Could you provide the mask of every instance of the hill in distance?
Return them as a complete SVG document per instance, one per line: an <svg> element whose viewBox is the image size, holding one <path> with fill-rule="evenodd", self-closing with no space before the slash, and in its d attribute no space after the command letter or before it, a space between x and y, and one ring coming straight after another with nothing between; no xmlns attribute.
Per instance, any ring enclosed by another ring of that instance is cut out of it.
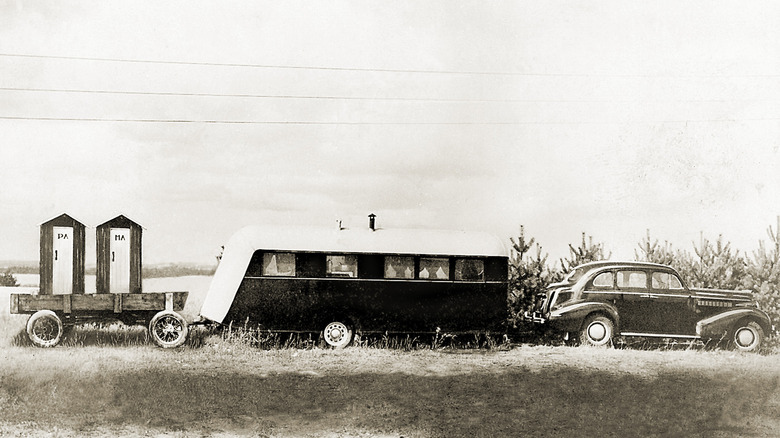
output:
<svg viewBox="0 0 780 438"><path fill-rule="evenodd" d="M175 277L199 275L213 275L216 269L216 265L206 265L191 263L161 263L157 264L145 264L142 268L142 274L143 278ZM7 260L5 261L0 261L0 273L8 271L14 274L39 274L39 261ZM85 275L95 275L96 265L89 265L85 267Z"/></svg>

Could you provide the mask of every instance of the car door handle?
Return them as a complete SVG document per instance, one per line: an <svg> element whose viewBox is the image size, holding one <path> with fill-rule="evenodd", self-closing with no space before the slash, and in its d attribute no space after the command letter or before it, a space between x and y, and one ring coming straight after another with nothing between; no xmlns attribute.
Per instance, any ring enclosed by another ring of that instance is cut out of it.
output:
<svg viewBox="0 0 780 438"><path fill-rule="evenodd" d="M652 294L641 294L640 297L642 298L646 298L655 299L660 298L656 295Z"/></svg>

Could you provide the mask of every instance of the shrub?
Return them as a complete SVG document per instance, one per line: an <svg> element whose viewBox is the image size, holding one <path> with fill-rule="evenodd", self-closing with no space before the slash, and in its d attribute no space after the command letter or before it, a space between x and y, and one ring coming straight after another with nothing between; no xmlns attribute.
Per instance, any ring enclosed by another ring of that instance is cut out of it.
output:
<svg viewBox="0 0 780 438"><path fill-rule="evenodd" d="M0 286L7 287L17 287L19 286L18 282L16 278L10 271L8 268L0 277Z"/></svg>
<svg viewBox="0 0 780 438"><path fill-rule="evenodd" d="M534 238L526 239L524 227L521 225L519 237L510 239L512 243L512 250L509 262L509 281L510 285L509 310L510 326L515 327L523 324L522 316L525 311L530 310L537 295L544 292L549 284L561 279L563 274L559 271L551 270L547 264L548 254L542 255L542 247L536 242ZM535 246L535 255L529 254L529 250Z"/></svg>

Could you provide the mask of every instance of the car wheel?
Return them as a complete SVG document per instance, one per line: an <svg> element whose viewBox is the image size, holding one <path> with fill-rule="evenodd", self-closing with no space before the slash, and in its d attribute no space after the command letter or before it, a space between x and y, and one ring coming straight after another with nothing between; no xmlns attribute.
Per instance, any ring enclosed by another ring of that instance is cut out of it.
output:
<svg viewBox="0 0 780 438"><path fill-rule="evenodd" d="M352 340L353 333L350 327L343 323L339 322L330 322L323 331L323 336L326 344L336 349L341 349L349 345Z"/></svg>
<svg viewBox="0 0 780 438"><path fill-rule="evenodd" d="M610 319L602 315L591 315L585 319L580 332L579 337L580 344L600 347L610 345L611 343L614 332L614 324Z"/></svg>
<svg viewBox="0 0 780 438"><path fill-rule="evenodd" d="M163 348L175 348L182 345L186 340L188 332L188 328L187 323L184 318L175 312L166 310L158 313L153 317L149 324L149 333L154 342L159 346Z"/></svg>
<svg viewBox="0 0 780 438"><path fill-rule="evenodd" d="M33 344L39 347L54 347L59 343L63 335L64 331L62 320L52 310L39 310L29 317L27 322L26 329L29 338Z"/></svg>
<svg viewBox="0 0 780 438"><path fill-rule="evenodd" d="M761 347L764 337L764 332L761 326L756 321L744 321L738 324L737 324L730 337L730 344L735 350L747 352L757 352Z"/></svg>

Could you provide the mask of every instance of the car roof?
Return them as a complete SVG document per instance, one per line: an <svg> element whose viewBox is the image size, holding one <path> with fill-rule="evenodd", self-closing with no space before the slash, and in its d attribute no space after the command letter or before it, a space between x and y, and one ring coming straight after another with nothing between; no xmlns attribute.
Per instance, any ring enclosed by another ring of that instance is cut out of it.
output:
<svg viewBox="0 0 780 438"><path fill-rule="evenodd" d="M595 262L585 263L573 269L582 270L582 275L588 272L599 270L603 270L617 268L646 268L659 269L676 273L679 277L679 274L676 269L668 265L663 265L659 263L643 262L632 260L621 261L609 260L602 260Z"/></svg>
<svg viewBox="0 0 780 438"><path fill-rule="evenodd" d="M639 261L619 261L603 260L581 264L573 269L584 269L588 270L606 267L634 267L657 268L669 269L674 270L671 266L656 263Z"/></svg>

